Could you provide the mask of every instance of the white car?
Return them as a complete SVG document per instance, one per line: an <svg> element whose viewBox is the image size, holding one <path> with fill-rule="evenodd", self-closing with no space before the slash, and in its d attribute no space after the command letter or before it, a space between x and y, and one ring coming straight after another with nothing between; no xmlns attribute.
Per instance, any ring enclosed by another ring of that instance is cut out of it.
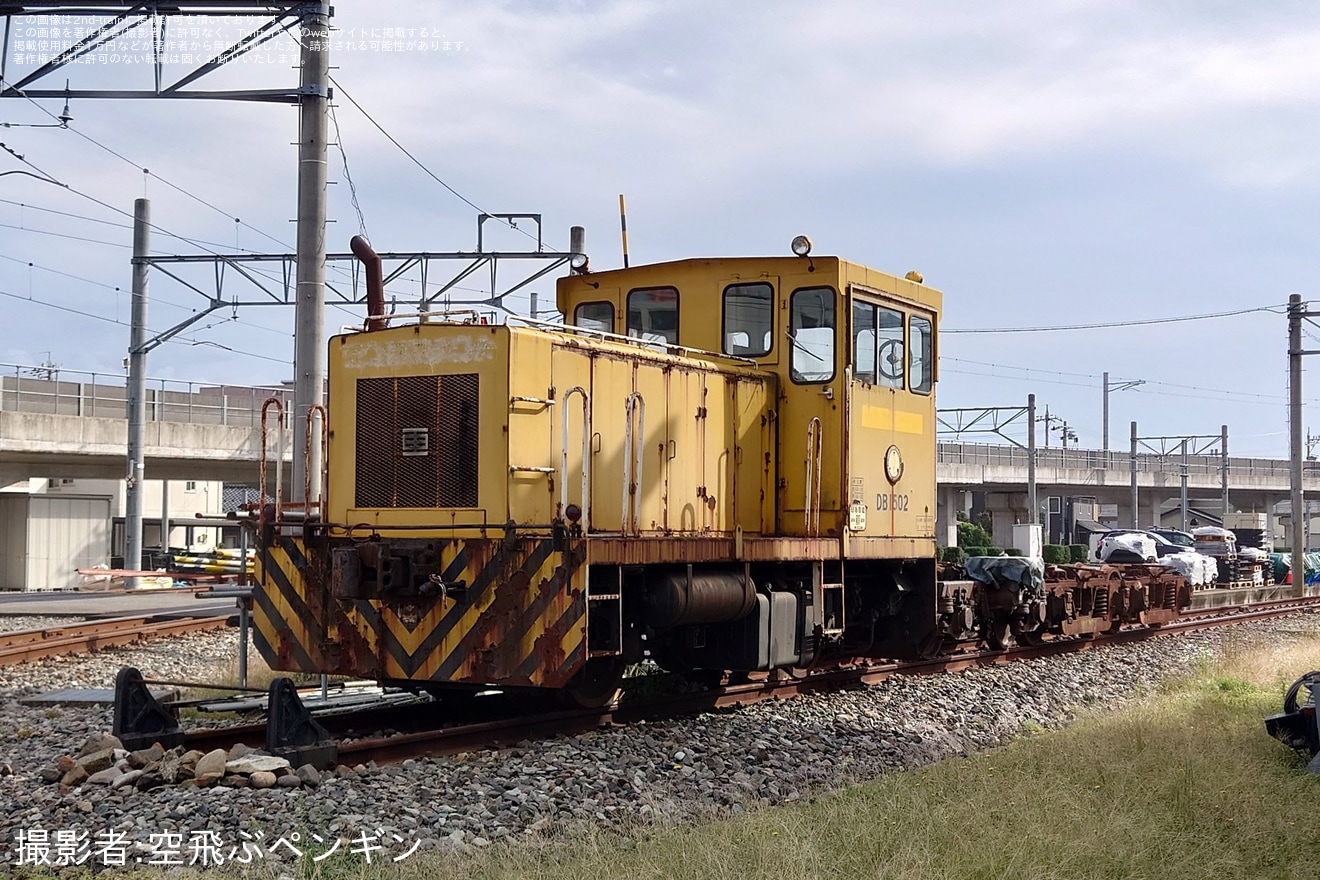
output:
<svg viewBox="0 0 1320 880"><path fill-rule="evenodd" d="M1106 534L1097 545L1097 555L1102 562L1126 563L1155 562L1158 558L1157 543L1154 537L1147 533L1138 531L1115 531Z"/></svg>

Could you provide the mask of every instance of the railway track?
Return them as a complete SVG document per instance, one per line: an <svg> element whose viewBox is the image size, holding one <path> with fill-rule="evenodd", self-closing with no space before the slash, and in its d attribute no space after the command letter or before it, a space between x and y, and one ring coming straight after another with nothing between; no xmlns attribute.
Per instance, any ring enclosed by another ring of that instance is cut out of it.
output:
<svg viewBox="0 0 1320 880"><path fill-rule="evenodd" d="M896 675L932 674L1053 656L1186 633L1217 626L1281 617L1304 610L1320 610L1320 598L1303 598L1244 608L1222 608L1194 615L1156 628L1134 628L1088 637L1063 639L1005 650L968 650L928 660L862 664L820 671L798 678L764 676L690 693L630 699L627 691L618 704L599 710L556 710L483 718L478 699L462 703L452 715L444 701L420 709L416 706L374 710L371 714L317 715L317 720L338 739L339 764L391 763L428 755L443 755L508 746L526 740L581 733L600 728L657 720L850 687L879 683ZM195 730L185 734L185 748L206 751L242 743L259 748L265 744L265 724L251 724L224 728ZM373 734L376 730L415 728L433 722L437 727L381 737ZM490 699L490 716L502 711L499 700ZM477 716L463 721L458 715Z"/></svg>
<svg viewBox="0 0 1320 880"><path fill-rule="evenodd" d="M138 644L149 639L222 628L226 626L229 614L189 617L129 616L90 621L41 629L22 630L0 633L0 667L51 657L92 652L106 647Z"/></svg>

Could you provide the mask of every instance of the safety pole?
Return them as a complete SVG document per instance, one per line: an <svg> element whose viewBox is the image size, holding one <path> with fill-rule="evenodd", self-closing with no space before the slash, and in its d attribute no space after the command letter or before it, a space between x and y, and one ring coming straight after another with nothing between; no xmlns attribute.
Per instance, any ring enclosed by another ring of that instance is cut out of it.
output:
<svg viewBox="0 0 1320 880"><path fill-rule="evenodd" d="M629 268L629 254L627 236L625 203L624 194L619 194L619 201L621 228L621 232L623 255L623 264L624 268Z"/></svg>

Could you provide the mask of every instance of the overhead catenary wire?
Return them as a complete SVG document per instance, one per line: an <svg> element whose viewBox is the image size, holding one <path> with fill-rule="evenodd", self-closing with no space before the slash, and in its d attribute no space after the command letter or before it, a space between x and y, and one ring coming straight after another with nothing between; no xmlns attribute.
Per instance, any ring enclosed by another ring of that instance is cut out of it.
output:
<svg viewBox="0 0 1320 880"><path fill-rule="evenodd" d="M1108 322L1098 322L1082 324L1026 327L976 328L940 328L942 334L986 334L1031 333L1105 329L1167 324L1232 317L1261 312L1281 313L1286 308L1286 304L1279 304L1225 312Z"/></svg>
<svg viewBox="0 0 1320 880"><path fill-rule="evenodd" d="M971 375L987 376L1012 381L1033 381L1075 387L1095 387L1103 378L1097 375L1004 364L945 356L941 359L945 363L958 363L989 367L993 369L1017 371L1030 375L1020 377L946 368L947 372ZM1127 390L1161 396L1161 392L1142 390L1150 386L1156 386L1184 391L1197 391L1216 395L1216 399L1226 396L1249 398L1253 401L1272 402L1283 402L1287 399L1286 395L1273 395L1254 392L1246 392L1174 383L1157 380L1143 380L1143 386ZM1069 382L1045 378L1049 376L1061 376L1071 378L1093 379L1096 383ZM1117 383L1125 380L1111 376L1111 382ZM1170 394L1163 396L1182 396Z"/></svg>
<svg viewBox="0 0 1320 880"><path fill-rule="evenodd" d="M247 228L287 249L292 249L292 245L242 220L238 217L196 194L151 171L109 146L76 128L65 127L80 137L149 177L153 177L170 188L243 227ZM198 246L198 242L217 248L227 248L228 246L189 238L171 233L153 224L152 228L177 239ZM52 119L59 119L46 108L20 90L19 94ZM123 215L131 217L132 213L101 204ZM346 276L347 270L341 267L335 267L335 271ZM274 280L274 276L259 270L252 270ZM250 253L258 253L254 250L244 249L236 246L236 250L246 250ZM5 80L0 79L0 87L9 85ZM76 192L66 184L59 184ZM334 307L342 309L338 304L330 304ZM347 166L345 159L345 171Z"/></svg>
<svg viewBox="0 0 1320 880"><path fill-rule="evenodd" d="M65 126L67 130L127 164L147 176L153 177L168 187L231 220L289 249L289 244L244 221L194 193L157 174L153 174L150 170L88 134L73 126ZM19 90L20 95L52 119L59 122L59 117L24 92ZM0 87L9 88L12 84L0 78Z"/></svg>
<svg viewBox="0 0 1320 880"><path fill-rule="evenodd" d="M334 104L329 102L328 107L329 116L335 131L335 145L339 152L344 170L344 175L349 187L351 204L358 220L359 232L365 240L369 240L365 218L359 201L355 183L352 178L345 149L342 142L342 134L337 117Z"/></svg>
<svg viewBox="0 0 1320 880"><path fill-rule="evenodd" d="M535 236L511 222L487 211L461 193L425 165L380 124L332 75L329 80L335 87L377 130L421 170L451 194L470 207L482 214L494 217L509 227L534 240Z"/></svg>
<svg viewBox="0 0 1320 880"><path fill-rule="evenodd" d="M92 314L85 311L3 290L0 290L1 296L76 315L80 317L128 328L130 323L102 315ZM163 341L170 344L211 345L236 354L290 366L292 360L273 357L254 352L237 349L207 340L198 340L191 337L176 336Z"/></svg>
<svg viewBox="0 0 1320 880"><path fill-rule="evenodd" d="M80 137L123 162L223 216L287 248L288 244L240 219L209 201L157 174L88 134L75 129L70 129ZM424 165L363 108L332 76L332 82L364 117L421 169L461 200L483 214L489 213L464 196ZM349 185L352 205L357 215L360 230L366 238L366 223L342 143L342 135L333 105L329 105L329 114L336 131L335 141L343 162L345 177ZM225 248L229 246L190 238L170 232L153 224L153 229L209 252L208 247ZM131 213L106 204L61 183L59 184L117 213L131 217ZM495 216L498 221L531 239L536 238L508 220ZM59 118L29 96L20 92L23 97L52 119ZM455 285L454 289L481 294L486 291ZM348 269L336 265L332 270L342 275L348 274ZM330 307L349 313L343 306L337 303L328 303ZM25 163L57 182L53 177L30 163ZM254 269L256 273L275 280L273 275ZM419 283L416 279L405 278L401 280Z"/></svg>

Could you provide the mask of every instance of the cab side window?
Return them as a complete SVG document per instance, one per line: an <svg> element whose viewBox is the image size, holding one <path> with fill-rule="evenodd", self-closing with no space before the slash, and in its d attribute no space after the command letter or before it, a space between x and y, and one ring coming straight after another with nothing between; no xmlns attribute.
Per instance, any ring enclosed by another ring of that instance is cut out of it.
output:
<svg viewBox="0 0 1320 880"><path fill-rule="evenodd" d="M897 311L861 301L853 301L853 375L860 381L888 388L900 389L904 387L904 316Z"/></svg>
<svg viewBox="0 0 1320 880"><path fill-rule="evenodd" d="M614 310L612 302L597 302L581 303L574 309L573 325L585 329L609 333L614 333Z"/></svg>
<svg viewBox="0 0 1320 880"><path fill-rule="evenodd" d="M627 335L644 341L678 345L678 291L671 287L658 288L641 288L633 290L628 294L627 307Z"/></svg>
<svg viewBox="0 0 1320 880"><path fill-rule="evenodd" d="M792 295L790 305L791 324L789 335L792 344L791 377L795 383L816 383L829 381L835 375L835 337L836 315L834 290L826 286L797 289Z"/></svg>
<svg viewBox="0 0 1320 880"><path fill-rule="evenodd" d="M912 393L929 394L932 388L934 357L932 322L927 318L915 315L910 318L909 382Z"/></svg>
<svg viewBox="0 0 1320 880"><path fill-rule="evenodd" d="M726 287L723 294L723 353L743 357L759 357L769 353L772 342L773 287L767 283L750 283L746 284L733 284Z"/></svg>

